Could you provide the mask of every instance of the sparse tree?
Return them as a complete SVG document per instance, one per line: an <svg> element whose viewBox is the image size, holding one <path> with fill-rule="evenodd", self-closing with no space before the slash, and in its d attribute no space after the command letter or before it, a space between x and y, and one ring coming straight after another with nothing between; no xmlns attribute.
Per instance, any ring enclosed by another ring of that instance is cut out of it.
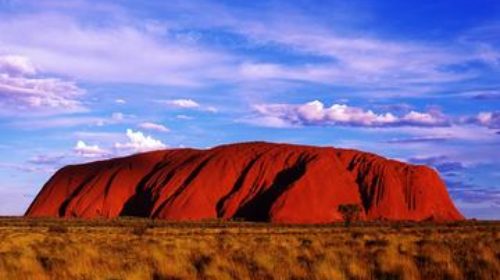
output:
<svg viewBox="0 0 500 280"><path fill-rule="evenodd" d="M344 220L345 226L350 226L351 222L359 219L359 215L361 211L360 205L356 204L340 204L338 208L338 213L339 211L342 215Z"/></svg>

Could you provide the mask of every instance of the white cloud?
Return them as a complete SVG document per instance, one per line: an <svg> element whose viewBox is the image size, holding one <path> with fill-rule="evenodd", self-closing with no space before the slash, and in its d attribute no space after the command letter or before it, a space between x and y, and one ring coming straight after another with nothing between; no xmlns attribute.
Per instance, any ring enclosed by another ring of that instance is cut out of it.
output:
<svg viewBox="0 0 500 280"><path fill-rule="evenodd" d="M484 111L472 116L464 116L459 119L459 123L467 125L467 124L471 124L484 127L490 129L500 129L500 111Z"/></svg>
<svg viewBox="0 0 500 280"><path fill-rule="evenodd" d="M219 5L189 5L182 5L158 5L160 9L176 14L190 14L189 19L179 20L174 24L165 20L147 20L135 18L121 8L119 17L110 16L106 25L84 24L70 13L31 14L6 16L0 23L0 44L7 50L19 50L22 54L30 56L38 64L48 71L90 81L180 85L202 85L206 82L235 82L273 79L290 80L348 85L358 87L398 87L401 94L414 94L413 90L419 90L424 85L462 80L479 75L474 71L448 71L447 66L464 64L471 61L479 60L498 65L498 50L488 44L478 44L469 40L465 43L459 41L451 45L428 44L424 42L402 41L374 37L372 33L354 32L347 33L330 25L321 24L314 18L309 18L303 13L292 20L283 20L282 13L272 10L257 19L253 13L248 14ZM216 30L222 28L227 32L243 36L248 44L267 45L304 55L312 55L325 58L325 62L294 65L271 63L267 61L254 61L251 57L234 54L231 49L221 52L219 48L202 45L203 40L193 39L189 32L179 32L179 27L183 30L197 29ZM413 91L401 91L402 86L410 87ZM83 5L83 9L94 9L89 5Z"/></svg>
<svg viewBox="0 0 500 280"><path fill-rule="evenodd" d="M187 115L179 114L180 115L176 115L176 119L185 120L191 120L194 118L192 117Z"/></svg>
<svg viewBox="0 0 500 280"><path fill-rule="evenodd" d="M410 112L402 117L401 120L403 123L410 124L425 126L425 125L434 126L442 126L443 124L447 124L447 121L444 116L440 114L422 113L414 111L410 111Z"/></svg>
<svg viewBox="0 0 500 280"><path fill-rule="evenodd" d="M142 26L143 19L135 19L126 14L119 18L109 17L106 25L82 23L78 17L73 17L68 13L39 14L11 15L4 14L0 23L0 50L15 50L24 55L29 57L38 65L49 72L71 77L80 80L95 82L115 82L193 86L203 85L203 79L212 79L231 58L227 55L205 46L198 45L180 40L171 34L160 34ZM123 16L128 17L125 21Z"/></svg>
<svg viewBox="0 0 500 280"><path fill-rule="evenodd" d="M358 88L363 87L372 91L377 88L403 95L413 95L431 92L425 88L442 89L445 83L464 80L481 75L485 72L467 66L471 61L481 61L498 67L500 52L491 38L498 27L482 32L480 39L473 42L466 42L458 36L452 44L444 44L438 41L431 42L388 38L362 30L349 28L351 20L364 21L355 13L344 18L349 18L347 25L335 16L329 19L328 24L301 10L294 10L293 5L288 5L287 13L271 8L264 11L257 16L253 12L242 9L234 9L221 5L205 5L202 10L211 16L200 15L192 19L195 25L205 28L221 28L227 32L235 33L247 39L246 43L258 47L268 47L298 54L324 58L321 62L308 61L301 64L273 63L268 60L247 59L240 62L236 73L228 73L238 81L289 80L352 86ZM461 71L450 71L449 66L453 66L465 65ZM189 12L196 14L199 10L199 6L190 6ZM488 43L484 38L490 38Z"/></svg>
<svg viewBox="0 0 500 280"><path fill-rule="evenodd" d="M500 129L500 111L496 112L482 112L478 113L476 117L472 118L471 122L487 127L493 129Z"/></svg>
<svg viewBox="0 0 500 280"><path fill-rule="evenodd" d="M0 56L0 109L11 114L21 111L29 113L43 113L50 114L64 112L72 112L85 110L82 105L78 100L78 97L83 94L83 90L78 87L74 82L62 80L58 78L36 77L37 71L28 58L20 56L6 55L8 56Z"/></svg>
<svg viewBox="0 0 500 280"><path fill-rule="evenodd" d="M12 55L5 55L0 57L0 73L3 73L13 77L27 75L33 75L37 72L31 61L27 58L22 56Z"/></svg>
<svg viewBox="0 0 500 280"><path fill-rule="evenodd" d="M98 145L90 145L81 140L78 140L73 150L78 155L85 158L101 158L108 155L110 154L105 150L101 149Z"/></svg>
<svg viewBox="0 0 500 280"><path fill-rule="evenodd" d="M119 112L114 112L116 113L112 113L111 119L114 121L119 122L124 120L125 119L125 115L123 113Z"/></svg>
<svg viewBox="0 0 500 280"><path fill-rule="evenodd" d="M195 101L191 99L176 99L172 100L167 100L163 102L173 107L186 108L199 108L200 106L200 104Z"/></svg>
<svg viewBox="0 0 500 280"><path fill-rule="evenodd" d="M74 152L79 158L67 157L68 162L76 162L81 161L81 158L94 159L101 159L125 155L132 153L138 153L167 148L168 146L161 141L153 138L153 137L146 135L139 131L135 131L131 129L127 129L125 134L110 132L77 132L73 134L78 140L73 150ZM96 144L91 145L86 141L91 141L95 143L106 143L103 148ZM44 158L37 159L37 161L42 161L47 160Z"/></svg>
<svg viewBox="0 0 500 280"><path fill-rule="evenodd" d="M124 143L115 143L114 147L118 150L122 150L136 152L143 152L147 151L163 149L167 147L166 145L159 140L155 139L150 136L147 136L142 133L143 132L137 131L136 132L131 129L127 129L126 133L127 139L128 137L128 142Z"/></svg>
<svg viewBox="0 0 500 280"><path fill-rule="evenodd" d="M487 123L491 122L493 115L491 112L480 112L479 114L478 112L477 118L478 122L482 124L489 124Z"/></svg>
<svg viewBox="0 0 500 280"><path fill-rule="evenodd" d="M206 7L210 10L211 18L201 17L198 23L206 28L212 27L221 28L248 38L248 44L273 47L300 54L326 58L324 62L295 65L274 63L267 61L242 61L236 75L230 73L236 79L262 80L267 79L293 80L347 85L359 87L364 86L376 87L407 86L413 89L422 88L416 83L434 84L462 80L479 74L473 71L454 72L446 70L446 66L466 63L476 59L481 61L484 55L473 47L459 43L451 45L429 44L425 42L408 41L378 38L372 33L361 32L354 30L343 32L341 23L337 26L333 24L326 25L298 10L292 20L283 18L283 13L270 9L257 18L252 13L238 12L222 6L215 7ZM413 94L410 90L401 94Z"/></svg>
<svg viewBox="0 0 500 280"><path fill-rule="evenodd" d="M165 126L164 125L150 122L144 122L139 124L139 127L143 129L156 131L163 132L169 132L170 130Z"/></svg>
<svg viewBox="0 0 500 280"><path fill-rule="evenodd" d="M120 104L126 104L127 103L125 99L119 99L121 98L117 99L116 98L115 103Z"/></svg>
<svg viewBox="0 0 500 280"><path fill-rule="evenodd" d="M172 107L186 109L194 109L199 111L203 111L213 113L217 113L218 111L217 107L211 106L207 106L203 104L201 104L196 101L192 99L173 99L171 100L160 100L156 102L158 102Z"/></svg>
<svg viewBox="0 0 500 280"><path fill-rule="evenodd" d="M445 117L440 114L434 113L423 113L412 111L404 115L399 117L391 113L377 114L370 110L365 110L358 107L354 107L343 104L335 104L326 108L322 102L317 100L300 105L282 104L264 104L253 106L258 115L259 121L269 126L270 122L275 127L284 127L292 125L337 125L360 126L370 127L387 126L447 126L448 122Z"/></svg>

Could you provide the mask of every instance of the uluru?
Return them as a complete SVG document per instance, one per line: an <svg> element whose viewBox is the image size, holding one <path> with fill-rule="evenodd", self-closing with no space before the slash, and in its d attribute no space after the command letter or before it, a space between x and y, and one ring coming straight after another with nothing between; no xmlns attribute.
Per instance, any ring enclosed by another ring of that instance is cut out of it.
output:
<svg viewBox="0 0 500 280"><path fill-rule="evenodd" d="M43 187L24 215L31 217L51 217L108 218L123 216L134 216L181 221L219 218L281 223L301 223L310 224L342 221L342 216L337 207L343 204L356 204L361 207L361 220L397 220L420 221L424 220L447 221L462 220L463 216L455 207L442 180L434 169L421 165L414 165L355 150L335 148L258 142L223 145L209 149L167 149L83 164L67 166L57 171Z"/></svg>

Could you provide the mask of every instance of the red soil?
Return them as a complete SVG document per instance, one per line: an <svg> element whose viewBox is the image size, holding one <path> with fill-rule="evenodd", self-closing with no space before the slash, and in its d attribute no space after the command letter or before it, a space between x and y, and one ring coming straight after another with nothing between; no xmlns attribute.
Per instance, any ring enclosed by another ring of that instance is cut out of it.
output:
<svg viewBox="0 0 500 280"><path fill-rule="evenodd" d="M324 223L343 219L337 209L339 204L356 203L364 209L361 219L412 220L418 221L429 219L444 221L464 219L451 200L443 183L436 171L425 166L412 165L353 150L283 144L275 144L258 142L226 145L207 150L181 149L157 151L97 162L65 167L58 171L46 184L26 212L26 216L80 217L85 218L127 216L138 216L177 220L197 220L209 218L242 218L248 220L293 223Z"/></svg>

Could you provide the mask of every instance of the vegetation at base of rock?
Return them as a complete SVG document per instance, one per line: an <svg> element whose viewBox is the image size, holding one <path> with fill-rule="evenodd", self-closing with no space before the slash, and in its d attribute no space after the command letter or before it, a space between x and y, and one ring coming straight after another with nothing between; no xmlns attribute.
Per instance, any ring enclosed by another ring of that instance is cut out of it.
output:
<svg viewBox="0 0 500 280"><path fill-rule="evenodd" d="M352 221L355 221L359 219L359 216L361 212L361 207L357 204L342 204L338 206L338 211L342 214L345 225L348 226L350 225Z"/></svg>
<svg viewBox="0 0 500 280"><path fill-rule="evenodd" d="M0 279L271 279L495 279L500 273L500 223L469 221L449 223L375 222L353 222L349 228L342 223L315 225L286 225L215 220L183 223L158 220L131 218L84 220L0 218Z"/></svg>

